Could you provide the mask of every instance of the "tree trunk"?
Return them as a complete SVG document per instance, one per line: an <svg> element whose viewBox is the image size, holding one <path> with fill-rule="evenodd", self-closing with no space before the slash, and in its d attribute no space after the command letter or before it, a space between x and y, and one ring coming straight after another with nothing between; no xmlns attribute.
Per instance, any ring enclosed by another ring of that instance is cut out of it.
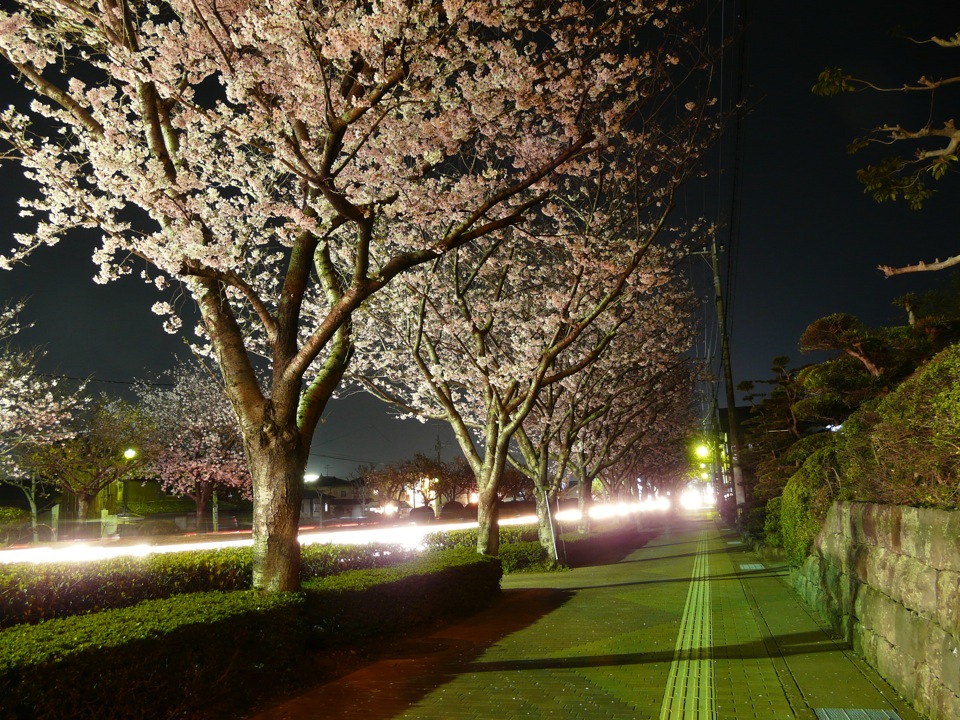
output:
<svg viewBox="0 0 960 720"><path fill-rule="evenodd" d="M76 494L78 506L77 514L79 522L85 522L88 518L92 497L82 494Z"/></svg>
<svg viewBox="0 0 960 720"><path fill-rule="evenodd" d="M487 482L480 488L478 504L478 532L477 549L478 553L497 556L499 550L499 526L498 519L499 509L496 491L496 483Z"/></svg>
<svg viewBox="0 0 960 720"><path fill-rule="evenodd" d="M196 489L195 498L196 528L197 533L206 533L207 531L205 514L207 501L205 493L199 483Z"/></svg>
<svg viewBox="0 0 960 720"><path fill-rule="evenodd" d="M585 533L590 532L591 526L591 520L590 513L592 505L592 487L590 487L590 480L586 477L586 473L581 473L579 477L578 488L578 507L580 514L578 522L578 531Z"/></svg>
<svg viewBox="0 0 960 720"><path fill-rule="evenodd" d="M547 557L555 564L560 562L559 548L556 540L557 534L557 528L551 512L549 494L541 484L535 483L535 502L538 521L538 540Z"/></svg>
<svg viewBox="0 0 960 720"><path fill-rule="evenodd" d="M306 456L279 442L273 442L264 447L248 448L249 467L253 481L254 506L253 523L253 587L270 592L289 591L299 589L300 551L298 532Z"/></svg>

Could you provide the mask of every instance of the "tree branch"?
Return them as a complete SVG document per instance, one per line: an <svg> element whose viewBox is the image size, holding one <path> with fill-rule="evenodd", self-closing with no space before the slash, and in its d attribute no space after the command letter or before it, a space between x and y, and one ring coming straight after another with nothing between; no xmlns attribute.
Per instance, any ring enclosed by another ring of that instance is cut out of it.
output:
<svg viewBox="0 0 960 720"><path fill-rule="evenodd" d="M896 268L891 266L881 265L877 268L888 278L897 275L918 272L936 271L955 266L960 264L960 255L950 257L943 261L937 259L932 263L928 263L921 261L916 264Z"/></svg>

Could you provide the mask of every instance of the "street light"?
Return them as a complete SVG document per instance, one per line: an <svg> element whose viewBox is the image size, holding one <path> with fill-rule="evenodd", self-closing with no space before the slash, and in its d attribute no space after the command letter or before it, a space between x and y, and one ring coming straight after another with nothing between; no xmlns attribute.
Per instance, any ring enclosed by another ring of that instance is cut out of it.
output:
<svg viewBox="0 0 960 720"><path fill-rule="evenodd" d="M311 484L315 483L320 479L320 475L316 473L309 473L304 475L304 480L305 484ZM317 493L318 499L321 502L320 527L323 527L323 510L322 495L318 489L314 487L315 492ZM313 500L311 497L311 518L313 515Z"/></svg>
<svg viewBox="0 0 960 720"><path fill-rule="evenodd" d="M124 517L128 517L130 513L128 506L128 493L126 473L125 472L123 478L121 481L122 503L121 509L117 516ZM138 453L135 448L126 448L123 453L123 457L129 462L133 460L137 457Z"/></svg>

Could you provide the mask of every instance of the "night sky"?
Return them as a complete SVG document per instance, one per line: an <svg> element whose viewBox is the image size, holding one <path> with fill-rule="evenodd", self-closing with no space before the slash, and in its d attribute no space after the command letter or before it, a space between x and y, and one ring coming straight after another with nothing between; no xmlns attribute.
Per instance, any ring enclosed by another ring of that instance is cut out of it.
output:
<svg viewBox="0 0 960 720"><path fill-rule="evenodd" d="M863 192L853 173L866 158L845 154L849 141L882 122L922 122L930 108L925 101L896 94L819 98L809 91L823 67L834 66L893 85L949 71L950 63L960 72L960 51L912 46L888 33L900 23L913 35L951 34L960 27L960 6L955 2L826 1L764 0L747 4L743 87L749 110L742 123L740 163L735 163L731 134L715 154L722 173L715 178L720 207L728 207L731 188L737 188L732 226L721 241L733 280L725 289L730 319L732 362L735 382L768 378L772 357L788 354L798 364L808 361L798 351L798 338L810 321L835 312L849 312L874 325L902 322L902 312L891 304L894 297L944 284L947 275L926 273L883 279L877 264L900 265L960 253L956 234L960 212L954 178L940 183L941 190L920 213L898 204L879 205ZM21 334L21 342L46 346L45 371L77 377L93 376L103 390L119 390L133 379L153 377L188 353L181 339L166 334L149 307L161 297L134 277L102 286L93 283L92 242L81 239L36 253L30 266L0 273L0 298L32 297L24 317L37 326ZM457 451L450 432L439 424L395 420L381 404L365 395L339 400L330 408L314 442L309 471L350 477L358 463L398 462L418 451L434 454L439 434L445 457ZM0 169L0 243L7 247L17 226L18 168L8 165ZM736 95L737 65L734 57L724 62L724 98ZM730 19L744 8L742 1L723 8ZM4 67L0 96L12 91ZM946 109L933 117L941 120L953 114Z"/></svg>

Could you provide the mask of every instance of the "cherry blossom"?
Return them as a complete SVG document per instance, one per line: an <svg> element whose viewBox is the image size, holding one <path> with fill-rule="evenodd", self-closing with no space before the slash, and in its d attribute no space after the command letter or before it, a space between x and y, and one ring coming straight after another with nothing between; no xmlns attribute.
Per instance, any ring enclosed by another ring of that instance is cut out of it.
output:
<svg viewBox="0 0 960 720"><path fill-rule="evenodd" d="M120 0L21 0L14 12L0 11L0 53L35 97L33 103L6 108L0 115L0 157L19 160L30 183L21 204L37 223L0 262L5 267L86 228L100 234L97 282L134 272L173 291L156 309L170 331L183 331L182 297L193 297L203 322L197 349L214 354L241 427L254 493L254 586L272 590L295 589L299 583L297 529L307 454L320 417L352 358L353 316L367 299L411 270L537 218L564 211L567 180L596 177L607 161L607 147L625 137L659 155L690 158L702 148L694 133L672 135L669 151L663 135L646 130L673 101L675 83L703 61L679 4L641 2L543 4L534 0L421 0L321 3L305 0L169 0L143 4ZM267 357L270 379L260 386L253 357ZM666 156L659 165L678 172Z"/></svg>
<svg viewBox="0 0 960 720"><path fill-rule="evenodd" d="M224 393L218 372L196 362L180 364L167 374L166 382L136 384L135 389L140 399L140 408L151 420L155 430L156 454L148 469L157 474L165 491L180 496L188 497L195 502L198 528L206 526L206 509L214 492L234 490L247 499L252 498L252 481L246 466L237 416Z"/></svg>

